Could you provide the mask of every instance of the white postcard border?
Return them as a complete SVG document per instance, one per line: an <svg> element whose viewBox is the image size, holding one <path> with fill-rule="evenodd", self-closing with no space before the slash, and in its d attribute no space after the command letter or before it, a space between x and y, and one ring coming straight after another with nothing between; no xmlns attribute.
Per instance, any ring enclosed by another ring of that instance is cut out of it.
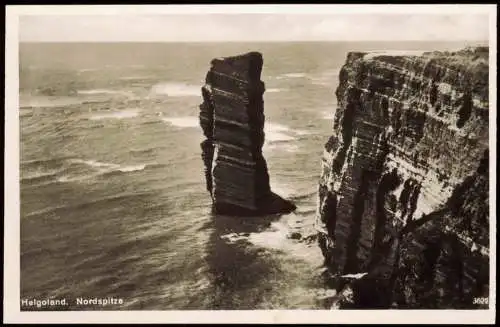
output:
<svg viewBox="0 0 500 327"><path fill-rule="evenodd" d="M4 323L71 323L75 322L98 323L221 323L375 323L393 324L416 323L428 324L453 323L475 324L482 323L493 323L495 319L496 297L496 202L496 68L496 5L456 5L189 5L143 5L139 6L131 5L80 5L6 6L5 120L5 159L4 182L5 187L4 204ZM19 164L19 60L18 55L19 15L102 15L125 14L135 15L148 14L206 14L217 13L231 14L242 13L295 14L427 14L489 14L490 77L490 118L489 122L490 142L490 308L486 310L274 310L254 310L148 311L81 311L47 312L20 312L20 203Z"/></svg>

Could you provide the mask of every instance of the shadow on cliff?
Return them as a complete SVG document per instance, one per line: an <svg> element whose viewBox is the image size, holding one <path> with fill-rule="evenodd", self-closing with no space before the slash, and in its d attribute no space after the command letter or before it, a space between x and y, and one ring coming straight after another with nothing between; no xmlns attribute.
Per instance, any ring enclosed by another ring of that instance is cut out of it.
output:
<svg viewBox="0 0 500 327"><path fill-rule="evenodd" d="M210 309L230 310L235 309L257 309L267 295L272 295L272 286L271 282L274 276L278 277L282 274L275 261L267 250L255 247L248 246L247 239L250 234L263 231L270 227L271 223L279 219L280 215L253 217L241 217L212 214L211 220L203 227L211 231L206 258L213 289L210 301Z"/></svg>

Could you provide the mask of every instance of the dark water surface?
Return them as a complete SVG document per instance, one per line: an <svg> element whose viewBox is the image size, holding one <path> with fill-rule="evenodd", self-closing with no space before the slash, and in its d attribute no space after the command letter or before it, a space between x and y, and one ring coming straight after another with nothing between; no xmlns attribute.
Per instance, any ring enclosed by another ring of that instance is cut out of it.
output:
<svg viewBox="0 0 500 327"><path fill-rule="evenodd" d="M109 307L105 309L265 309L326 308L327 288L321 274L322 257L318 246L287 238L294 230L306 235L311 234L316 206L316 192L323 146L331 132L338 73L348 51L382 49L435 49L456 45L401 43L257 43L144 44L138 43L94 44L20 44L21 212L21 298L67 298L72 304L77 297L122 298L125 305ZM203 139L198 123L198 105L202 102L200 89L212 58L239 54L247 51L261 51L264 57L262 79L265 83L266 144L264 148L274 192L296 201L298 211L289 215L257 218L215 217L210 213L210 199L206 190L199 144ZM90 309L72 305L72 309Z"/></svg>

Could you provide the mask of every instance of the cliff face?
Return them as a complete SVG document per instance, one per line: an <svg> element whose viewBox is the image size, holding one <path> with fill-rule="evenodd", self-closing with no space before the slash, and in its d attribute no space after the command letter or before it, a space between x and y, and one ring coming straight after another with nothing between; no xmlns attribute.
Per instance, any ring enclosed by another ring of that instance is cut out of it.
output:
<svg viewBox="0 0 500 327"><path fill-rule="evenodd" d="M319 189L319 203L316 222L319 242L327 265L334 274L368 272L367 279L358 282L357 303L361 306L388 306L395 302L401 307L446 308L473 307L472 297L488 296L489 263L488 142L488 48L474 48L451 53L349 53L339 76L339 86L336 91L338 106L333 123L333 134L325 145Z"/></svg>
<svg viewBox="0 0 500 327"><path fill-rule="evenodd" d="M260 80L263 62L262 55L257 52L251 52L243 55L212 60L210 69L206 76L206 83L202 88L203 102L200 106L200 124L206 139L201 144L202 156L204 163L207 189L212 197L215 213L243 215L254 215L280 213L293 211L295 206L272 192L269 183L269 177L266 162L261 152L265 137L263 129L265 121L263 95L265 88L264 83Z"/></svg>

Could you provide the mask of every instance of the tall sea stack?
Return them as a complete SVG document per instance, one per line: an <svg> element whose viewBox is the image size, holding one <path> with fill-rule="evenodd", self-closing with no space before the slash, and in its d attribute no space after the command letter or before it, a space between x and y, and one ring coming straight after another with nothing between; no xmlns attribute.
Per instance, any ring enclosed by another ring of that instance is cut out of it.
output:
<svg viewBox="0 0 500 327"><path fill-rule="evenodd" d="M202 88L203 102L200 106L200 124L206 139L201 144L203 161L205 166L206 186L212 197L214 211L221 214L244 215L260 215L292 212L296 205L271 192L267 165L262 153L265 135L263 130L265 121L263 95L265 88L264 83L260 80L263 63L262 55L256 51L238 56L213 59L209 71L206 76L206 83Z"/></svg>
<svg viewBox="0 0 500 327"><path fill-rule="evenodd" d="M478 47L452 52L399 53L350 52L339 74L339 85L336 91L338 105L333 124L333 134L325 145L319 189L319 204L316 223L319 243L325 258L325 263L333 274L368 273L365 277L353 284L357 305L361 307L385 307L396 305L400 308L473 308L485 303L472 300L489 294L489 214L488 69L488 48Z"/></svg>

